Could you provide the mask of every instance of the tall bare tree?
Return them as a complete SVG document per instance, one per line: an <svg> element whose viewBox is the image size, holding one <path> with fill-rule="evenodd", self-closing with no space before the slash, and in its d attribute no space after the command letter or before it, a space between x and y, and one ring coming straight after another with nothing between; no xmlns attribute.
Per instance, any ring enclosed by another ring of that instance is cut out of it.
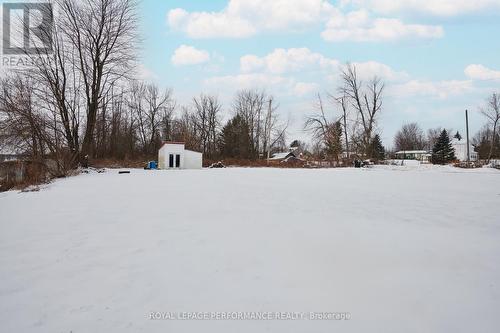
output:
<svg viewBox="0 0 500 333"><path fill-rule="evenodd" d="M266 143L262 143L262 139L266 137L266 131L263 127L266 118L264 114L267 106L267 102L269 99L263 91L251 90L243 90L236 93L233 103L233 110L235 114L239 114L243 119L245 123L249 126L251 149L251 153L256 157L267 148Z"/></svg>
<svg viewBox="0 0 500 333"><path fill-rule="evenodd" d="M384 85L380 78L374 77L365 85L358 77L356 66L348 63L342 71L343 86L340 90L343 96L347 97L352 107L356 112L357 120L361 127L360 136L359 141L364 154L367 154L372 140L378 116L382 108L382 96L384 89Z"/></svg>
<svg viewBox="0 0 500 333"><path fill-rule="evenodd" d="M171 89L165 89L161 93L157 85L151 83L146 85L145 90L146 113L147 117L149 134L149 140L147 149L149 153L154 153L159 147L160 140L161 136L160 127L163 120L171 115L175 108L175 102L173 99Z"/></svg>
<svg viewBox="0 0 500 333"><path fill-rule="evenodd" d="M488 156L488 162L491 160L495 144L495 142L498 126L500 119L500 94L494 93L488 98L487 105L485 108L481 109L481 113L486 117L492 130L492 133L490 141L490 148Z"/></svg>
<svg viewBox="0 0 500 333"><path fill-rule="evenodd" d="M305 124L305 128L311 132L316 140L321 143L322 147L328 161L332 164L334 160L338 162L342 149L342 145L341 141L342 135L342 127L339 119L332 121L328 119L325 113L324 105L320 94L318 94L317 110L319 110L318 114L308 117Z"/></svg>
<svg viewBox="0 0 500 333"><path fill-rule="evenodd" d="M69 161L74 167L78 159L80 148L80 127L82 119L81 114L81 78L75 69L75 51L67 37L65 24L61 20L56 20L51 24L43 24L38 27L38 36L50 44L51 52L47 53L43 48L31 48L29 53L26 49L24 56L28 57L33 65L18 73L33 79L34 94L39 101L39 110L51 113L54 117L54 126L62 126L66 143L70 152ZM42 7L44 17L52 17L53 6L58 6L58 2L53 1ZM34 40L29 41L34 45L39 44ZM32 38L34 34L27 35Z"/></svg>
<svg viewBox="0 0 500 333"><path fill-rule="evenodd" d="M220 128L220 114L222 107L216 96L203 95L193 98L193 111L192 118L194 122L196 134L199 140L199 149L211 159L216 154L218 145L218 132Z"/></svg>
<svg viewBox="0 0 500 333"><path fill-rule="evenodd" d="M346 152L346 156L349 160L350 156L348 129L348 100L346 95L343 95L339 97L333 97L337 104L341 107L342 111L342 117L344 140L345 148Z"/></svg>
<svg viewBox="0 0 500 333"><path fill-rule="evenodd" d="M94 132L99 108L103 102L103 98L115 83L127 77L135 60L138 36L137 35L137 20L136 10L137 6L135 0L88 0L84 1L70 0L58 0L58 7L60 24L64 25L64 32L74 51L75 60L74 65L80 76L85 99L86 123L81 151L81 155L85 156L91 154L94 137Z"/></svg>

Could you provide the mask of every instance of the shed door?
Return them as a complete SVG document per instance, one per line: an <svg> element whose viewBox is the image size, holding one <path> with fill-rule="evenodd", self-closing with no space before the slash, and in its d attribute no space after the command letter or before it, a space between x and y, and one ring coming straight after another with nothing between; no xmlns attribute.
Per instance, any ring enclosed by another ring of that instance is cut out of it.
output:
<svg viewBox="0 0 500 333"><path fill-rule="evenodd" d="M169 154L169 168L173 168L174 166L174 154Z"/></svg>
<svg viewBox="0 0 500 333"><path fill-rule="evenodd" d="M176 154L175 159L175 167L178 168L180 167L180 154Z"/></svg>

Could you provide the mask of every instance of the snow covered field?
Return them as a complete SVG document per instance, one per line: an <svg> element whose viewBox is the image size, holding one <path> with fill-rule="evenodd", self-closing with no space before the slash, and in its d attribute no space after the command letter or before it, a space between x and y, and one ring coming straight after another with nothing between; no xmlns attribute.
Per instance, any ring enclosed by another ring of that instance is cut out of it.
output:
<svg viewBox="0 0 500 333"><path fill-rule="evenodd" d="M0 332L9 332L399 332L499 332L500 321L500 172L491 169L462 170L445 167L389 167L368 169L296 170L266 169L211 169L194 171L154 171L132 170L131 174L119 175L116 170L59 180L38 193L0 192ZM184 312L229 312L350 312L351 320L250 320L244 321L150 320L151 312Z"/></svg>

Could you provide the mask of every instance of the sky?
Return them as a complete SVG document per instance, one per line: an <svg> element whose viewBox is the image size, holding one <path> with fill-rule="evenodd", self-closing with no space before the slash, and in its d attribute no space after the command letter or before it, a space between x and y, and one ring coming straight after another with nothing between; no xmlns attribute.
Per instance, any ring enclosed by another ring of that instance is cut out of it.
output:
<svg viewBox="0 0 500 333"><path fill-rule="evenodd" d="M315 104L318 92L326 99L328 94L337 94L340 84L340 68L348 62L356 64L360 76L365 81L376 75L382 78L386 86L383 103L377 129L387 147L392 147L394 133L405 123L418 122L423 129L443 127L465 132L464 109L470 110L470 125L472 134L486 122L478 111L491 93L500 91L500 0L338 0L252 0L176 1L143 0L140 5L142 43L139 69L141 77L173 89L179 104L188 105L194 96L204 93L217 95L223 105L225 121L231 114L231 101L236 91L243 89L263 89L279 103L278 111L283 121L289 123L289 140L308 138L303 128L306 117L316 113ZM328 103L327 112L331 120L340 115L340 110L332 103Z"/></svg>
<svg viewBox="0 0 500 333"><path fill-rule="evenodd" d="M232 100L236 92L243 89L265 90L279 105L278 111L283 122L288 122L288 140L309 138L309 134L303 130L306 117L317 113L316 102L318 93L324 97L328 117L333 120L340 116L340 109L327 97L338 94L341 67L349 62L355 64L359 75L364 82L378 75L385 83L384 99L377 130L387 148L392 146L394 134L404 123L417 122L424 129L442 127L465 132L464 110L470 110L470 125L472 134L486 123L479 110L484 106L489 95L500 90L500 0L209 0L140 0L138 14L141 40L137 67L140 78L155 82L162 87L172 89L179 105L191 105L193 97L202 93L216 95L223 104L223 122L230 118Z"/></svg>

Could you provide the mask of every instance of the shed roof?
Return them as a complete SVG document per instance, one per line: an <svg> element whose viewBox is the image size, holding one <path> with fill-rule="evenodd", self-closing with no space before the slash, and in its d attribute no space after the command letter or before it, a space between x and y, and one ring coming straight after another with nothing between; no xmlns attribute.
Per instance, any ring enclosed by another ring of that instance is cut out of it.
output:
<svg viewBox="0 0 500 333"><path fill-rule="evenodd" d="M166 145L164 144L183 144L184 146L185 142L179 141L166 141L162 144Z"/></svg>
<svg viewBox="0 0 500 333"><path fill-rule="evenodd" d="M160 148L160 149L164 147L166 145L185 145L185 142L183 142L177 141L179 142L171 141L168 141L164 142Z"/></svg>
<svg viewBox="0 0 500 333"><path fill-rule="evenodd" d="M399 151L394 154L427 154L428 152L429 151L421 150L407 150L403 151Z"/></svg>
<svg viewBox="0 0 500 333"><path fill-rule="evenodd" d="M279 153L275 153L270 160L279 160L284 159L290 156L294 156L295 158L295 154L292 152L283 152Z"/></svg>

